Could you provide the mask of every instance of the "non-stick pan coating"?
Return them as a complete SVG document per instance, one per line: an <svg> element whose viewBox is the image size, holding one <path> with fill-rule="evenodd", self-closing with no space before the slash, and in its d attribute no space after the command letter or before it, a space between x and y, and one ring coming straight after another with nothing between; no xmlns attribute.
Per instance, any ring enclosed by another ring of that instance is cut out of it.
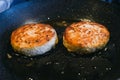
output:
<svg viewBox="0 0 120 80"><path fill-rule="evenodd" d="M120 73L120 53L119 49L120 43L120 30L119 32L120 23L119 25L120 20L120 16L119 12L120 10L120 6L115 5L102 2L94 0L90 1L91 0L59 0L61 1L55 0L43 0L36 2L37 0L36 1L32 1L21 4L20 4L1 14L0 15L0 77L1 75L0 80L32 80L30 79L37 80L41 79L48 80L79 80L101 80L99 79L106 80L117 80L120 76L119 71ZM14 54L14 52L11 53L10 40L10 35L13 30L22 25L31 22L39 22L46 23L51 25L55 28L58 33L59 39L59 43L57 47L56 45L56 49L51 50L47 55L40 56L33 58L28 58L24 56L19 56ZM107 46L102 50L90 55L81 56L83 55L77 55L77 56L71 53L67 54L68 53L62 44L62 35L64 31L65 28L64 23L68 24L69 26L72 22L76 22L81 20L82 19L88 19L92 21L97 22L106 26L110 32L111 33L110 40ZM8 54L12 55L12 59L8 59L6 56L10 57Z"/></svg>

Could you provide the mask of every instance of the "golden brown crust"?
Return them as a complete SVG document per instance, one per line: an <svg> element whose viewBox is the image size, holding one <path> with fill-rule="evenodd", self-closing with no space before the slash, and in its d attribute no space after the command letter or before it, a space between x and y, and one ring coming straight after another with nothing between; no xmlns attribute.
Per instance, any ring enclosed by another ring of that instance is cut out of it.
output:
<svg viewBox="0 0 120 80"><path fill-rule="evenodd" d="M11 37L11 42L12 46L22 48L30 48L43 45L44 44L50 40L55 34L55 31L54 30L50 25L37 23L38 24L27 24L20 27L13 31Z"/></svg>
<svg viewBox="0 0 120 80"><path fill-rule="evenodd" d="M107 43L109 39L110 35L109 31L102 25L94 22L82 21L83 22L74 23L68 27L66 29L63 36L64 37L63 42L63 43L65 46L66 47L67 47L69 51L74 51L75 48L80 48L78 49L85 48L97 48L101 47ZM72 48L75 47L74 49Z"/></svg>

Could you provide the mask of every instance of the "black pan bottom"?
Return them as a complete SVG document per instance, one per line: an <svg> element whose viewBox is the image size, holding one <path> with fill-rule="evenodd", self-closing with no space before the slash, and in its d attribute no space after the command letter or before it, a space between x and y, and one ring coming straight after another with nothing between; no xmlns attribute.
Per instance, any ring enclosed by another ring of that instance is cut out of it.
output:
<svg viewBox="0 0 120 80"><path fill-rule="evenodd" d="M101 80L110 73L113 68L114 60L114 53L116 53L115 48L116 44L111 39L105 48L99 51L89 55L77 55L73 53L69 53L63 45L62 40L62 36L64 31L66 27L67 26L74 22L78 22L75 20L54 20L45 22L43 22L52 25L56 30L58 35L59 41L58 45L53 49L50 51L46 53L46 55L39 56L33 57L28 57L17 53L13 51L12 46L11 48L10 44L8 40L6 55L5 66L10 70L8 71L12 72L21 78L21 80Z"/></svg>

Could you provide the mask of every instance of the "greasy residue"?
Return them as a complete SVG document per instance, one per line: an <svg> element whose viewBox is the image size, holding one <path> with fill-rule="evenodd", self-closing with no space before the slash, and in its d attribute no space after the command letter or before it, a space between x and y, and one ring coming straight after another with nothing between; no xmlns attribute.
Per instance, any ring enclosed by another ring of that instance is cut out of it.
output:
<svg viewBox="0 0 120 80"><path fill-rule="evenodd" d="M62 36L65 29L68 26L74 22L77 22L77 20L54 20L45 22L43 22L52 25L56 30L58 34L59 42L57 46L46 54L46 55L34 57L28 57L15 52L14 52L9 44L8 48L11 48L8 50L7 57L6 66L18 76L25 80L99 80L101 79L109 73L112 69L111 54L108 52L111 52L111 47L114 48L115 46L116 45L111 45L111 42L109 42L107 46L103 49L99 51L89 55L77 55L73 53L69 53L63 45L62 40ZM114 52L113 49L112 51ZM48 19L50 19L49 17Z"/></svg>

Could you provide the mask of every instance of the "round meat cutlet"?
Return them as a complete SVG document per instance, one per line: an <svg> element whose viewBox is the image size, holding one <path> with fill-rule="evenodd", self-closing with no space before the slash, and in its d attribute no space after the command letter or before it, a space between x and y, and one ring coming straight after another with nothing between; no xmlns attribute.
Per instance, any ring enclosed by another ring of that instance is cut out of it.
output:
<svg viewBox="0 0 120 80"><path fill-rule="evenodd" d="M63 43L65 47L66 47L68 51L73 52L78 52L80 54L86 54L94 52L97 50L101 49L108 43L110 36L110 34L106 27L100 24L94 22L82 21L81 22L75 23L74 23L68 27L66 29L63 36Z"/></svg>
<svg viewBox="0 0 120 80"><path fill-rule="evenodd" d="M51 47L54 47L58 42L57 34L54 28L51 28L53 27L47 24L35 23L37 24L27 24L20 27L13 31L11 35L11 44L14 50L18 52L19 53L24 54L28 56L34 56L43 54L47 52L53 48Z"/></svg>

